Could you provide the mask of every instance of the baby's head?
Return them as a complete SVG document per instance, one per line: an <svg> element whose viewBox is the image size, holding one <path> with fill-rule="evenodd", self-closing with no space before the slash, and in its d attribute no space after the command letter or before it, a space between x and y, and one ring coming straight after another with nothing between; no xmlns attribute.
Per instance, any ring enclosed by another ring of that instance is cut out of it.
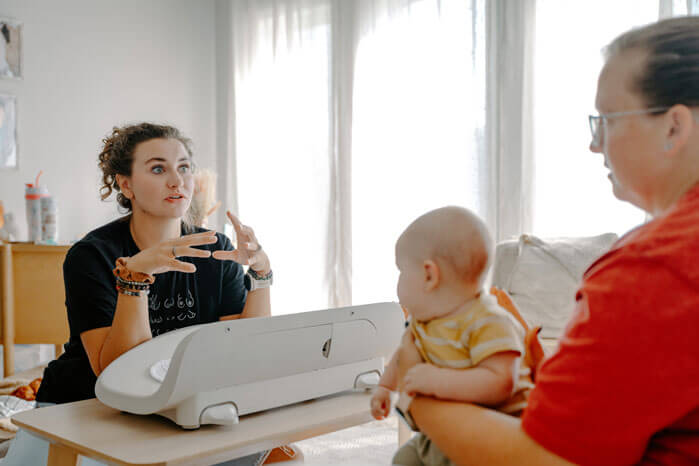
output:
<svg viewBox="0 0 699 466"><path fill-rule="evenodd" d="M485 225L477 216L468 210L460 207L449 206L428 212L411 223L399 238L396 244L396 263L400 273L397 291L400 302L415 319L422 321L427 321L449 313L461 303L476 296L481 290L489 268L492 248L492 241Z"/></svg>

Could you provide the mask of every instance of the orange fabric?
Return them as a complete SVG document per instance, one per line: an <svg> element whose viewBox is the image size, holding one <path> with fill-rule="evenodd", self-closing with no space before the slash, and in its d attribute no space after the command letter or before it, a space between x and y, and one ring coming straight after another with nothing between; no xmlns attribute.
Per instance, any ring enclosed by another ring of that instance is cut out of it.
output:
<svg viewBox="0 0 699 466"><path fill-rule="evenodd" d="M128 258L122 257L117 259L115 269L113 270L113 274L118 277L124 280L128 281L144 283L150 284L154 283L155 279L153 275L140 272L132 271L128 269Z"/></svg>
<svg viewBox="0 0 699 466"><path fill-rule="evenodd" d="M525 349L524 358L524 363L530 368L532 381L536 381L536 372L540 363L544 357L544 353L542 345L537 336L541 330L540 326L530 328L527 323L521 315L516 306L507 292L496 287L491 287L490 294L496 297L498 304L513 315L518 322L522 325L525 330L525 334L524 345Z"/></svg>
<svg viewBox="0 0 699 466"><path fill-rule="evenodd" d="M294 444L290 444L274 448L268 454L265 460L262 464L270 464L289 461L293 460L302 462L304 457L304 456L300 449Z"/></svg>
<svg viewBox="0 0 699 466"><path fill-rule="evenodd" d="M585 465L656 464L699 464L699 304L699 184L684 195L669 212L627 234L586 271L576 297L577 305L557 351L541 364L521 425L529 436L545 448L572 462Z"/></svg>
<svg viewBox="0 0 699 466"><path fill-rule="evenodd" d="M38 378L25 385L21 386L14 390L10 395L29 401L35 400L42 378Z"/></svg>

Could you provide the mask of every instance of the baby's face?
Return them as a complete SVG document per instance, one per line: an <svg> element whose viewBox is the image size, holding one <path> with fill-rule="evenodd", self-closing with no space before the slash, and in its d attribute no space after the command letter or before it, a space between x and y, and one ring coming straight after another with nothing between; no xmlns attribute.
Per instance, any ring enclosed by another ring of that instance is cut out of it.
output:
<svg viewBox="0 0 699 466"><path fill-rule="evenodd" d="M432 319L435 308L432 297L425 289L425 274L422 265L422 261L414 257L404 244L399 241L396 247L396 264L399 271L399 275L397 287L397 294L400 303L414 319L421 321L426 321Z"/></svg>

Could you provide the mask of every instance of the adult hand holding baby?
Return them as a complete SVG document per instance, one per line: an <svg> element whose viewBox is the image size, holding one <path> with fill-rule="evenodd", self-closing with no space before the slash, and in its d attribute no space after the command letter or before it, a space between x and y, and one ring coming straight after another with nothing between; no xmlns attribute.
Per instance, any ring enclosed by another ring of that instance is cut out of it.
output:
<svg viewBox="0 0 699 466"><path fill-rule="evenodd" d="M404 376L403 381L402 390L412 397L416 396L416 394L421 394L431 396L436 395L438 390L438 381L440 376L440 372L439 368L431 364L423 363L419 363L408 369Z"/></svg>

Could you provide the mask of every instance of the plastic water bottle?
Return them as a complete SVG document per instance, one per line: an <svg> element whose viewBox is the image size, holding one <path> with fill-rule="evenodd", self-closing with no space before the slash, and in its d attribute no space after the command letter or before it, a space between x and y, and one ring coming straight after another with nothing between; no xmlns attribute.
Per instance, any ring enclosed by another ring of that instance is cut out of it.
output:
<svg viewBox="0 0 699 466"><path fill-rule="evenodd" d="M57 244L58 232L58 215L56 202L54 197L48 195L44 197L41 197L40 201L41 209L41 232L42 230L41 238L42 242L49 244Z"/></svg>
<svg viewBox="0 0 699 466"><path fill-rule="evenodd" d="M34 184L28 183L26 185L25 191L26 213L28 229L28 240L31 242L38 242L42 240L41 207L41 198L48 195L47 188L38 186L38 182L41 172L39 172Z"/></svg>

